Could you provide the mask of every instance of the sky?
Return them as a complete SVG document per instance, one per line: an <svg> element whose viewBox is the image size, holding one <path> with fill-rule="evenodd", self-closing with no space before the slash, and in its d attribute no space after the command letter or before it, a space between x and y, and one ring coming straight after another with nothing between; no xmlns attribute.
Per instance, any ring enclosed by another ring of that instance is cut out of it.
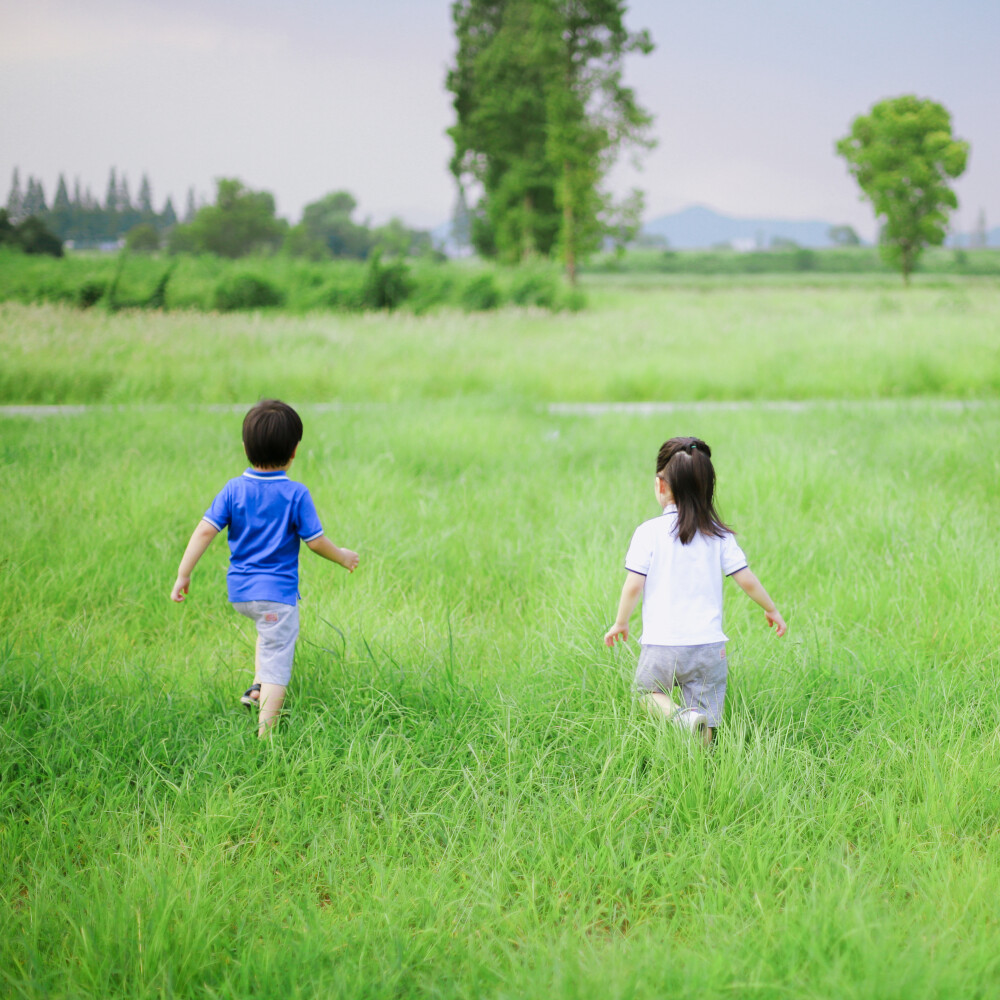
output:
<svg viewBox="0 0 1000 1000"><path fill-rule="evenodd" d="M218 177L239 177L248 187L273 193L279 214L297 222L304 205L334 190L349 190L359 202L356 218L377 224L399 215L411 226L430 228L449 219L457 192L448 167L453 109L443 81L455 50L449 0L142 0L0 0L0 203L6 200L14 167L41 180L50 203L61 171L103 200L110 168L126 175L133 197L148 173L157 209L169 194L182 212L189 187L210 202ZM618 197L639 186L645 193L647 220L697 203L741 217L807 219L853 225L865 239L874 238L876 222L833 144L880 99L911 93L938 101L951 112L954 134L973 146L968 168L954 186L960 202L952 227L970 231L983 210L990 228L1000 223L1000 4L993 0L706 0L695 3L635 0L627 5L629 29L650 29L656 48L650 56L629 56L624 77L654 119L655 150L643 155L638 170L627 153L609 175L608 186Z"/></svg>

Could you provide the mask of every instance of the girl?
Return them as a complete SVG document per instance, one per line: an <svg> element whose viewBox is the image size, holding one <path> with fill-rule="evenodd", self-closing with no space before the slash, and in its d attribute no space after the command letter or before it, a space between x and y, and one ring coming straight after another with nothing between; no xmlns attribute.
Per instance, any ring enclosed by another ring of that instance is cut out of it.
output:
<svg viewBox="0 0 1000 1000"><path fill-rule="evenodd" d="M608 647L629 637L629 620L641 596L643 603L643 629L635 683L650 711L662 714L683 728L701 734L707 746L721 717L727 680L726 636L722 630L722 576L731 576L747 594L763 608L768 625L776 627L778 637L786 633L786 624L767 592L748 567L746 559L729 528L721 520L714 506L715 474L709 446L699 438L677 436L664 443L657 456L655 490L663 515L640 525L634 533L625 561L627 571L616 620L603 639ZM669 696L675 686L680 686L685 707L679 708Z"/></svg>

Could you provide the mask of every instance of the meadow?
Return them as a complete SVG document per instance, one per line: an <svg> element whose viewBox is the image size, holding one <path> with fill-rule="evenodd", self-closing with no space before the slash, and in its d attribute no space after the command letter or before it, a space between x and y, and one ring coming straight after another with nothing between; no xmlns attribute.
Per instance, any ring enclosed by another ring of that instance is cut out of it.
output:
<svg viewBox="0 0 1000 1000"><path fill-rule="evenodd" d="M60 305L0 304L2 499L0 503L0 905L0 984L10 997L779 997L912 998L992 997L1000 974L1000 734L998 481L1000 301L996 279L918 280L908 293L880 281L633 282L592 277L583 314L511 308L484 315L274 315L80 311ZM712 444L722 510L790 625L779 641L735 585L725 587L731 673L725 719L708 753L647 719L629 692L637 646L609 652L600 639L616 608L625 549L635 524L656 514L651 468L661 441L694 432ZM201 561L184 607L166 599L187 537L221 483L245 467L238 434L245 406L266 392L299 405L307 430L291 475L309 484L329 536L362 554L353 576L302 551L302 636L285 718L272 744L260 743L237 696L249 683L253 636L225 602L223 539Z"/></svg>

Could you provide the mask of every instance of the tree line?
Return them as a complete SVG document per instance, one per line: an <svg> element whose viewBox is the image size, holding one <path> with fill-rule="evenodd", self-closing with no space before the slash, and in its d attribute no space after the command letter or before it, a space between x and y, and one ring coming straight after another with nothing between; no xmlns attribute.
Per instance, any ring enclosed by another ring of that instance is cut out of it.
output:
<svg viewBox="0 0 1000 1000"><path fill-rule="evenodd" d="M196 207L194 189L189 189L184 217L179 219L169 196L160 212L154 210L149 179L144 174L136 200L131 198L126 176L111 170L104 202L98 202L88 189L82 192L78 181L71 196L61 173L52 205L47 205L43 184L30 175L25 189L21 187L19 169L15 168L0 233L0 241L18 245L27 251L53 253L66 242L75 248L93 248L124 243L128 249L139 252L165 249L172 253L211 253L230 258L281 251L314 260L333 258L367 259L375 251L392 257L434 252L430 232L408 227L398 217L377 228L353 218L358 202L346 191L334 191L304 207L300 222L294 225L276 216L274 196L264 191L252 191L236 178L219 178L214 203ZM40 231L49 235L41 242L33 236Z"/></svg>
<svg viewBox="0 0 1000 1000"><path fill-rule="evenodd" d="M7 219L12 226L19 226L30 217L40 220L50 232L60 240L81 247L93 247L116 242L140 224L151 225L158 233L167 233L179 220L170 196L159 212L154 209L151 185L148 176L144 174L136 197L131 196L127 177L111 168L104 200L100 202L88 188L82 188L77 178L71 194L63 172L59 175L55 194L51 206L47 202L42 182L30 175L23 190L21 185L19 169L15 167L6 204ZM188 195L187 218L193 218L195 212L193 188Z"/></svg>

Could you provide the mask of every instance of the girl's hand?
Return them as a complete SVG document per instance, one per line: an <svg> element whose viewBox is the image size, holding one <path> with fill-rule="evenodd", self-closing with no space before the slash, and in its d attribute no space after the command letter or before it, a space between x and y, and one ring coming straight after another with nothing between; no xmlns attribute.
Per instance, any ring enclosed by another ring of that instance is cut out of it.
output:
<svg viewBox="0 0 1000 1000"><path fill-rule="evenodd" d="M616 623L606 633L604 637L604 642L609 648L613 648L616 641L620 638L622 642L627 642L629 633L629 629L628 624L620 625Z"/></svg>
<svg viewBox="0 0 1000 1000"><path fill-rule="evenodd" d="M787 632L787 626L780 612L776 609L773 611L765 611L765 616L768 623L768 627L775 627L777 636L781 637Z"/></svg>
<svg viewBox="0 0 1000 1000"><path fill-rule="evenodd" d="M182 602L188 593L190 584L190 576L181 576L179 575L172 589L170 597L172 601L178 602Z"/></svg>

